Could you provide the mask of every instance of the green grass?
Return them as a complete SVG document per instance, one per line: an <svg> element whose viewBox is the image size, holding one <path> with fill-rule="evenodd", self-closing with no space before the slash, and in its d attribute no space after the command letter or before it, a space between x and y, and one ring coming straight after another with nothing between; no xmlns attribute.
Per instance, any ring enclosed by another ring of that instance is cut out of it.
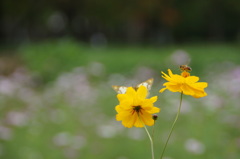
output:
<svg viewBox="0 0 240 159"><path fill-rule="evenodd" d="M75 67L85 66L93 61L103 63L106 69L106 74L117 73L130 74L137 67L143 65L158 70L165 70L169 68L177 70L175 65L171 63L170 56L172 54L177 50L184 50L190 55L191 61L188 63L193 67L195 71L201 74L205 65L209 66L209 65L226 61L230 61L239 64L240 62L240 47L236 44L204 44L182 45L175 45L162 47L140 46L126 46L114 45L104 48L93 48L88 45L69 40L63 40L59 41L50 41L39 43L22 45L19 50L20 54L28 68L37 73L44 82L48 82L50 80L54 80L60 73L69 71Z"/></svg>

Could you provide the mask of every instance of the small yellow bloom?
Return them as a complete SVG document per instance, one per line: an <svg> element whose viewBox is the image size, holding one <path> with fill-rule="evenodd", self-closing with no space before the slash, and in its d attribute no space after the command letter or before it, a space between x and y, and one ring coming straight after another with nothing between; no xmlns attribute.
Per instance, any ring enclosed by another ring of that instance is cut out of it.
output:
<svg viewBox="0 0 240 159"><path fill-rule="evenodd" d="M190 95L196 98L198 98L206 96L207 94L204 90L208 85L208 83L204 82L197 82L199 81L199 77L195 76L190 76L190 73L185 71L182 72L181 75L173 74L171 70L169 68L168 71L169 76L163 72L162 73L163 75L161 76L169 82L167 82L162 85L167 87L161 89L159 92L163 93L162 92L167 89L170 91L175 92L180 92L186 95Z"/></svg>
<svg viewBox="0 0 240 159"><path fill-rule="evenodd" d="M148 92L147 88L145 86L141 86L136 90L131 87L127 88L126 94L118 94L117 97L119 101L119 106L118 104L115 108L118 114L116 116L116 120L118 121L122 121L122 124L126 127L130 128L134 126L137 127L144 127L143 123L144 124L150 126L154 125L154 121L152 117L152 114L160 112L159 108L153 106L153 103L157 101L157 96L155 96L149 99L146 99Z"/></svg>

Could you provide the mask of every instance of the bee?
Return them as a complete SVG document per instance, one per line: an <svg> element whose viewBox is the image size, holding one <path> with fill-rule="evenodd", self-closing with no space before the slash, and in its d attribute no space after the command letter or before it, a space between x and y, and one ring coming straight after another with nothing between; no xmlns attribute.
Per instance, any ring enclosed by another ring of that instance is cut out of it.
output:
<svg viewBox="0 0 240 159"><path fill-rule="evenodd" d="M180 65L179 67L181 71L185 71L188 72L192 71L192 68L187 65Z"/></svg>
<svg viewBox="0 0 240 159"><path fill-rule="evenodd" d="M149 79L141 83L134 87L132 87L136 90L139 90L137 89L141 86L145 86L149 92L150 88L151 89L153 82L153 78L152 78L150 79ZM112 88L119 94L125 94L127 90L128 87L126 86L121 86L113 85Z"/></svg>

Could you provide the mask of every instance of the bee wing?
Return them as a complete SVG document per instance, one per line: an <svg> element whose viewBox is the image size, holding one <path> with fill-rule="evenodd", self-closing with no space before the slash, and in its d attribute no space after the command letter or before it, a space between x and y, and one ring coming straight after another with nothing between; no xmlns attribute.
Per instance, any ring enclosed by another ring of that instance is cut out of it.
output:
<svg viewBox="0 0 240 159"><path fill-rule="evenodd" d="M119 94L125 94L127 90L127 87L125 86L121 86L113 85L112 88Z"/></svg>
<svg viewBox="0 0 240 159"><path fill-rule="evenodd" d="M151 88L153 83L153 78L152 78L150 79L149 79L137 85L137 89L138 88L141 86L145 86L149 92Z"/></svg>

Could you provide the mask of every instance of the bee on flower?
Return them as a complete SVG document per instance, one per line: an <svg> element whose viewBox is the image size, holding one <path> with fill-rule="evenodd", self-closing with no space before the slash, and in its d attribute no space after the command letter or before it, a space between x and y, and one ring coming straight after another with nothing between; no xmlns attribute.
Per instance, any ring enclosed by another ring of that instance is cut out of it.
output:
<svg viewBox="0 0 240 159"><path fill-rule="evenodd" d="M163 75L161 76L169 82L167 82L162 85L166 87L164 88L162 88L159 92L161 93L167 89L172 92L178 92L182 93L186 95L190 95L196 98L207 96L207 94L204 90L208 85L208 83L206 82L197 82L199 81L199 77L195 76L191 76L189 72L192 70L189 66L185 65L181 65L180 68L182 70L181 75L175 74L174 75L170 69L168 69L168 75L163 72L162 73Z"/></svg>
<svg viewBox="0 0 240 159"><path fill-rule="evenodd" d="M180 65L179 67L181 71L189 72L192 71L192 68L187 65Z"/></svg>

